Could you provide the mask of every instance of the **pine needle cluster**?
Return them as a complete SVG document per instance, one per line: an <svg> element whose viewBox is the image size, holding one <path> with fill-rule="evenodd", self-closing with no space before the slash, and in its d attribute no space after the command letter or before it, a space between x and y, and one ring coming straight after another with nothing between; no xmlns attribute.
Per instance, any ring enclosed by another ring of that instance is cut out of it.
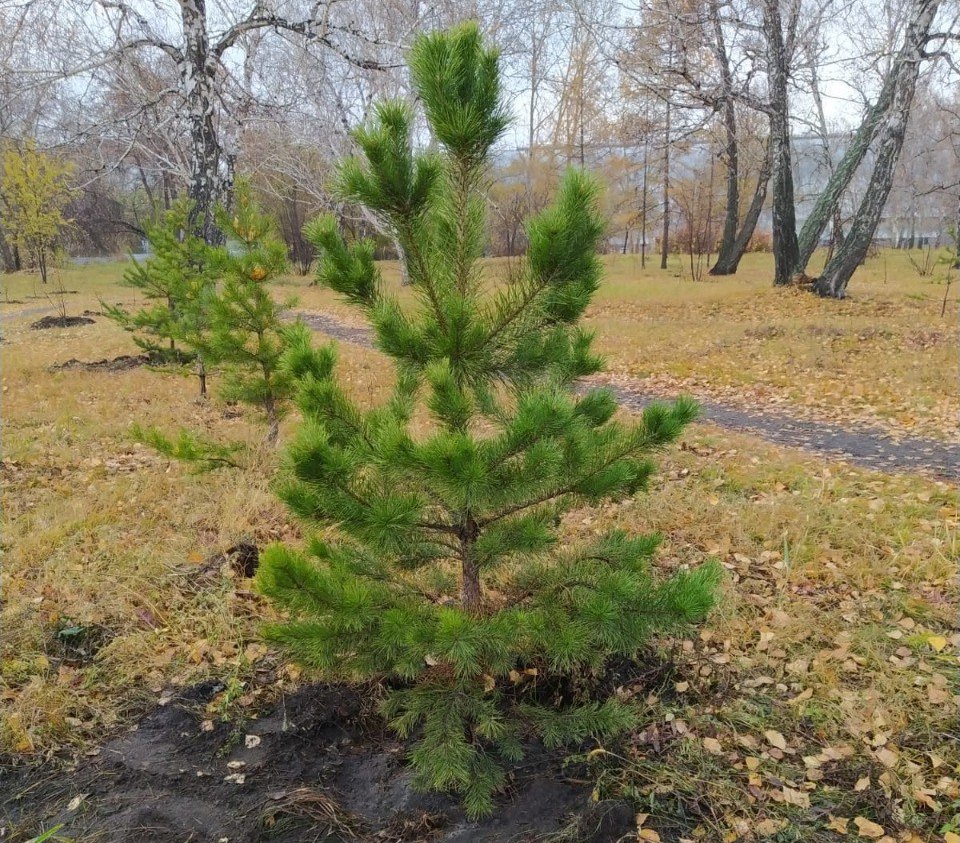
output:
<svg viewBox="0 0 960 843"><path fill-rule="evenodd" d="M531 735L555 747L622 732L634 722L631 707L617 698L583 699L557 708L537 697L538 682L601 670L611 656L635 656L650 637L701 620L712 605L718 570L710 565L661 580L649 568L659 539L613 530L584 545L566 545L558 539L562 515L569 507L631 496L643 489L653 470L650 453L675 440L697 411L690 400L648 407L639 421L619 420L613 394L605 388L574 394L572 383L601 369L592 334L578 325L602 277L597 253L604 234L596 182L580 170L567 173L552 206L528 222L529 255L507 283L492 283L481 275L490 150L507 126L496 53L485 47L475 25L417 38L410 55L413 82L435 142L431 152L414 149L414 112L406 103L383 103L355 137L360 154L341 165L338 188L344 200L364 205L396 237L418 306L404 309L384 285L369 242L347 243L331 217L311 224L308 234L320 253L318 279L360 310L373 327L377 347L394 361L396 380L392 398L370 411L357 406L336 378L334 353L301 337L283 356L304 419L287 455L288 472L280 493L291 510L308 524L330 529L303 551L276 544L262 555L257 584L288 616L267 631L295 660L330 678L382 677L391 686L384 712L398 733L415 738L410 758L420 787L459 792L471 817L490 812L507 763L520 759Z"/></svg>

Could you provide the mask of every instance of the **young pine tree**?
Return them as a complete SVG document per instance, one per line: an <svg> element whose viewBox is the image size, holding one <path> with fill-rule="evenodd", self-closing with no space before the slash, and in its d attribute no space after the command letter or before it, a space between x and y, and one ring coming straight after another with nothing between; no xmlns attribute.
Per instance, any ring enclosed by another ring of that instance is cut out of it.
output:
<svg viewBox="0 0 960 843"><path fill-rule="evenodd" d="M165 213L159 222L147 227L147 238L153 254L142 262L132 261L124 275L124 284L139 290L147 300L145 306L134 312L102 303L107 316L132 333L135 343L154 359L171 362L182 362L195 358L201 338L206 331L210 304L221 269L222 254L193 233L189 223L190 209L187 203L181 202ZM205 392L205 380L201 377L201 394Z"/></svg>
<svg viewBox="0 0 960 843"><path fill-rule="evenodd" d="M387 679L386 715L398 733L416 737L410 757L420 787L460 792L471 817L493 810L492 796L505 778L501 764L521 758L525 739L536 734L550 747L617 733L633 724L633 711L617 698L569 700L562 708L542 704L536 690L544 681L596 672L614 655L635 656L651 636L703 619L711 605L718 571L710 565L662 581L648 567L658 539L612 530L579 546L558 542L560 515L571 506L631 496L643 488L651 472L650 451L674 440L697 411L691 401L649 407L635 424L614 419L615 399L606 388L573 394L573 381L599 371L601 360L591 349L592 335L577 325L601 279L597 250L604 236L595 183L582 172L567 173L553 205L528 223L529 253L522 271L508 283L492 287L482 279L485 201L491 146L507 126L496 53L485 48L474 25L418 38L411 52L412 78L439 152L416 153L411 142L413 114L403 103L380 104L371 123L354 135L363 157L342 164L339 187L344 199L364 205L394 231L418 305L405 309L384 289L370 243L346 244L331 218L314 223L309 234L320 252L319 279L361 310L372 324L378 348L394 360L396 383L391 401L367 412L356 405L337 381L330 349L312 350L303 336L284 357L305 419L288 453L289 477L280 492L291 510L309 523L336 528L304 553L277 544L263 554L258 585L288 616L267 632L297 660L329 677Z"/></svg>
<svg viewBox="0 0 960 843"><path fill-rule="evenodd" d="M269 283L286 267L286 246L276 235L273 220L262 213L252 199L247 185L237 186L232 213L220 210L217 223L227 237L229 245L237 250L226 258L220 288L211 303L209 333L202 345L206 355L224 369L223 397L260 408L267 418L269 443L276 441L283 407L290 395L291 381L278 364L292 336L303 342L306 329L300 326L285 325L282 320L283 309L293 306L293 300L279 304L270 294Z"/></svg>

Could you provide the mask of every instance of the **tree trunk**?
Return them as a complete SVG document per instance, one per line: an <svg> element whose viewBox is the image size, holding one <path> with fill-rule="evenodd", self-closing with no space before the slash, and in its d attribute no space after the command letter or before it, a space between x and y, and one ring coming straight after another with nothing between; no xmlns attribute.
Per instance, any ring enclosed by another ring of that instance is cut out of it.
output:
<svg viewBox="0 0 960 843"><path fill-rule="evenodd" d="M956 269L960 269L960 194L958 194L958 199L955 226L953 234L954 244L954 258L953 267Z"/></svg>
<svg viewBox="0 0 960 843"><path fill-rule="evenodd" d="M19 268L17 264L16 254L7 239L2 229L0 229L0 260L2 260L4 273L13 273Z"/></svg>
<svg viewBox="0 0 960 843"><path fill-rule="evenodd" d="M40 245L37 249L37 261L42 283L47 285L48 278L47 263L46 248Z"/></svg>
<svg viewBox="0 0 960 843"><path fill-rule="evenodd" d="M740 260L748 247L755 230L766 199L771 171L771 149L768 144L767 154L758 176L758 181L750 204L730 249L726 253L721 252L714 266L710 271L711 275L727 275L736 273Z"/></svg>
<svg viewBox="0 0 960 843"><path fill-rule="evenodd" d="M264 406L268 424L268 430L266 440L268 444L273 445L277 442L279 434L279 415L274 400L271 396L265 401Z"/></svg>
<svg viewBox="0 0 960 843"><path fill-rule="evenodd" d="M185 47L181 70L188 122L190 129L190 176L188 194L191 201L193 223L197 234L212 244L223 243L223 236L216 226L215 211L217 205L226 199L228 184L221 171L223 152L214 121L214 96L216 61L210 50L205 7L205 0L180 0Z"/></svg>
<svg viewBox="0 0 960 843"><path fill-rule="evenodd" d="M941 0L915 0L904 43L894 59L875 104L868 111L846 151L817 200L800 233L798 247L797 272L804 272L835 209L872 143L882 120L893 106L901 80L914 76L914 85L922 52Z"/></svg>
<svg viewBox="0 0 960 843"><path fill-rule="evenodd" d="M733 84L717 0L711 0L710 5L711 20L714 32L714 50L717 60L723 94L723 120L725 135L724 159L727 168L726 191L726 205L723 230L716 264L710 271L710 275L723 275L735 271L739 258L733 261L732 254L739 224L740 200L739 143L735 101L733 95ZM724 269L733 264L733 269ZM716 271L719 266L725 271Z"/></svg>
<svg viewBox="0 0 960 843"><path fill-rule="evenodd" d="M860 205L848 232L816 282L816 290L822 296L842 298L853 272L861 265L872 242L894 180L896 166L904 141L922 58L925 38L916 38L911 60L904 63L890 108L878 130L877 154L872 174ZM938 0L918 0L918 6L928 7L930 18L925 20L928 30L937 9Z"/></svg>
<svg viewBox="0 0 960 843"><path fill-rule="evenodd" d="M199 384L199 398L202 400L207 398L207 373L202 353L199 353L197 359L197 372Z"/></svg>
<svg viewBox="0 0 960 843"><path fill-rule="evenodd" d="M644 140L643 174L641 208L641 241L640 245L641 263L641 268L645 270L647 229L648 191L648 156L649 140L646 134Z"/></svg>
<svg viewBox="0 0 960 843"><path fill-rule="evenodd" d="M461 596L461 604L464 610L474 615L478 614L481 606L482 597L479 568L475 558L474 545L479 534L479 530L475 521L468 515L460 533L462 579Z"/></svg>
<svg viewBox="0 0 960 843"><path fill-rule="evenodd" d="M670 219L670 145L671 123L671 107L668 99L666 103L665 118L663 193L663 220L660 268L666 270L668 264Z"/></svg>
<svg viewBox="0 0 960 843"><path fill-rule="evenodd" d="M774 285L790 285L799 256L796 228L794 189L791 154L788 88L789 58L785 42L778 0L764 0L764 28L767 39L767 50L770 97L769 107L770 139L772 147L773 213L773 246L775 265Z"/></svg>
<svg viewBox="0 0 960 843"><path fill-rule="evenodd" d="M712 252L714 240L713 233L713 205L715 181L715 157L711 148L710 167L708 185L708 193L706 217L706 230L705 234L706 244L706 258L705 263L709 266L712 256Z"/></svg>

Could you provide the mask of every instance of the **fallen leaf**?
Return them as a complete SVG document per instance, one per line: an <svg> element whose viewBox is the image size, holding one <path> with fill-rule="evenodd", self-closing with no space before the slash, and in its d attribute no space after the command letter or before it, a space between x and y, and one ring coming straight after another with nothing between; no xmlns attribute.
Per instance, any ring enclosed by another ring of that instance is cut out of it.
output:
<svg viewBox="0 0 960 843"><path fill-rule="evenodd" d="M844 817L834 816L830 815L830 820L827 826L828 829L836 831L842 834L847 834L848 830L849 819Z"/></svg>
<svg viewBox="0 0 960 843"><path fill-rule="evenodd" d="M781 750L786 749L787 745L786 739L780 732L773 730L768 730L764 732L765 739L773 746Z"/></svg>
<svg viewBox="0 0 960 843"><path fill-rule="evenodd" d="M779 832L788 822L783 819L771 819L760 821L754 828L755 833L762 837L770 837Z"/></svg>
<svg viewBox="0 0 960 843"><path fill-rule="evenodd" d="M782 791L784 798L784 802L799 807L806 808L810 808L810 799L808 794L803 792L783 785Z"/></svg>
<svg viewBox="0 0 960 843"><path fill-rule="evenodd" d="M703 739L704 748L710 753L714 755L721 755L723 750L721 743L716 738L708 737Z"/></svg>
<svg viewBox="0 0 960 843"><path fill-rule="evenodd" d="M884 747L882 747L874 753L877 759L885 766L889 768L892 768L896 766L899 760L899 756L894 752Z"/></svg>
<svg viewBox="0 0 960 843"><path fill-rule="evenodd" d="M251 734L246 734L244 741L246 749L252 749L258 747L261 743L261 737L257 735Z"/></svg>
<svg viewBox="0 0 960 843"><path fill-rule="evenodd" d="M884 836L885 832L882 826L862 816L854 817L854 823L857 827L859 836L872 839L878 839Z"/></svg>

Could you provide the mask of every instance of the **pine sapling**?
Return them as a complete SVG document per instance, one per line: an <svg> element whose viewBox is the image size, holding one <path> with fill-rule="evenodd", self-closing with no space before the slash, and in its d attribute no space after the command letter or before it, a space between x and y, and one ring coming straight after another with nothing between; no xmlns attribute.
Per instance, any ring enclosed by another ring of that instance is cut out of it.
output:
<svg viewBox="0 0 960 843"><path fill-rule="evenodd" d="M124 284L140 291L148 303L133 313L120 306L101 303L105 314L134 335L134 342L152 358L160 361L181 363L195 359L208 318L209 304L220 270L222 254L193 233L189 221L190 208L186 202L180 202L164 214L158 223L147 226L147 236L152 255L142 262L132 260L124 275ZM201 394L205 393L205 382L201 379Z"/></svg>
<svg viewBox="0 0 960 843"><path fill-rule="evenodd" d="M527 224L529 252L521 270L499 283L484 278L485 218L491 148L507 127L496 53L484 46L475 25L418 38L409 54L413 81L438 151L415 151L412 109L404 103L386 102L354 137L361 154L341 165L338 188L343 200L364 205L397 240L416 302L404 308L383 283L370 242L347 243L330 217L312 224L308 233L320 255L318 278L369 319L378 349L394 361L395 385L390 401L362 410L338 379L331 348L313 349L304 334L290 344L282 363L296 387L303 420L288 453L288 474L280 494L297 517L328 531L303 551L276 544L262 555L258 586L286 615L266 632L300 663L328 678L378 677L388 684L384 713L398 734L413 737L410 758L419 787L459 792L471 817L489 813L506 764L519 760L531 735L555 747L623 732L636 720L628 702L595 694L555 703L537 692L545 682L599 673L613 656L636 658L652 635L671 632L702 619L712 606L718 573L712 564L659 579L649 567L659 539L612 529L592 540L572 544L558 540L562 514L572 507L626 498L641 492L653 470L650 453L675 440L697 411L690 400L648 407L636 422L616 418L614 393L597 387L576 395L572 384L602 367L590 333L577 325L601 281L597 252L604 236L596 183L582 171L566 173L553 204Z"/></svg>
<svg viewBox="0 0 960 843"><path fill-rule="evenodd" d="M252 405L264 411L268 426L267 440L272 443L277 440L280 419L291 390L291 382L279 364L291 335L302 334L305 328L284 324L283 311L296 303L292 300L279 304L271 294L269 284L286 268L286 246L276 235L273 221L256 206L246 185L238 185L232 212L219 211L217 224L227 237L230 253L225 263L222 282L210 308L210 332L203 348L209 357L224 369L224 384L222 392L225 398Z"/></svg>

